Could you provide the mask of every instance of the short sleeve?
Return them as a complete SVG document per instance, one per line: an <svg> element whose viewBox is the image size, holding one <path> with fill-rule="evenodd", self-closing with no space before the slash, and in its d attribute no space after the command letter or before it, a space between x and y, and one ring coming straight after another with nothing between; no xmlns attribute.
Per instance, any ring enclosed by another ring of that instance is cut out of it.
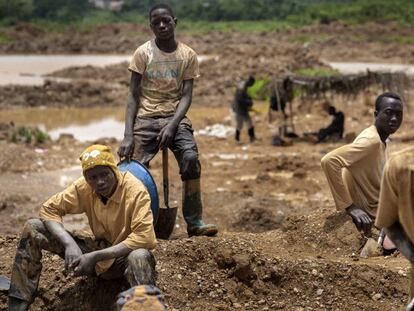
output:
<svg viewBox="0 0 414 311"><path fill-rule="evenodd" d="M185 69L184 75L183 76L183 80L188 80L198 78L200 75L199 68L199 64L198 60L197 55L196 53L192 53L188 61L188 63Z"/></svg>
<svg viewBox="0 0 414 311"><path fill-rule="evenodd" d="M62 217L67 214L80 214L84 212L81 202L79 185L76 181L63 191L56 194L47 200L42 206L39 213L39 217L44 220L51 220L56 221L62 223Z"/></svg>
<svg viewBox="0 0 414 311"><path fill-rule="evenodd" d="M136 72L142 75L145 71L147 63L147 56L142 46L141 45L134 53L129 65L128 70L134 72Z"/></svg>

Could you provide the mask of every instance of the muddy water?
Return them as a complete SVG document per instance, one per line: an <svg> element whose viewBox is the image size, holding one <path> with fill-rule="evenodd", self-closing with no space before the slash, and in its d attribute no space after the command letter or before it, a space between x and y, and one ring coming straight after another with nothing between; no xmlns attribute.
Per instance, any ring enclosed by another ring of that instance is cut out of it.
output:
<svg viewBox="0 0 414 311"><path fill-rule="evenodd" d="M16 84L23 85L42 85L45 79L41 76L69 67L76 66L86 66L88 65L102 67L123 62L129 62L132 55L0 55L0 85ZM59 79L51 77L47 78L65 82L69 82L71 80L65 79ZM211 56L199 56L199 60L200 62L210 57Z"/></svg>
<svg viewBox="0 0 414 311"><path fill-rule="evenodd" d="M366 72L367 70L371 71L390 72L403 72L409 75L414 76L414 65L407 64L387 63L361 63L355 62L357 63L347 62L328 62L329 65L343 74L356 74Z"/></svg>
<svg viewBox="0 0 414 311"><path fill-rule="evenodd" d="M75 108L55 109L51 108L35 109L34 108L21 110L2 111L0 115L0 122L14 122L20 125L24 124L38 127L48 132L52 139L57 139L62 134L72 134L78 141L90 141L105 137L113 137L120 140L123 136L124 128L124 107L90 108L85 109Z"/></svg>
<svg viewBox="0 0 414 311"><path fill-rule="evenodd" d="M108 65L115 64L130 60L130 55L0 55L0 85L12 84L35 85L42 85L44 80L41 76L65 68L73 66L84 66L89 65L103 67Z"/></svg>

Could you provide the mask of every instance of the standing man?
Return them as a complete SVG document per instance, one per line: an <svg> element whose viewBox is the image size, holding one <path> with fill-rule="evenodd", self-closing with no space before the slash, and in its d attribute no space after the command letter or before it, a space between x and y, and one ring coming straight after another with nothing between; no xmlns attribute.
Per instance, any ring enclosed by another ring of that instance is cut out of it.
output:
<svg viewBox="0 0 414 311"><path fill-rule="evenodd" d="M232 108L234 115L236 127L235 138L236 142L240 143L240 133L245 122L248 129L248 133L250 142L254 142L256 140L254 128L251 118L248 111L252 108L253 104L252 98L247 94L247 89L255 83L255 78L251 75L247 80L241 81L238 85L236 89L235 96L233 103Z"/></svg>
<svg viewBox="0 0 414 311"><path fill-rule="evenodd" d="M126 109L124 138L118 151L118 155L122 158L133 158L147 166L160 149L168 148L172 150L177 160L183 185L183 213L187 226L188 236L199 235L213 236L219 231L214 224L205 224L202 219L202 205L200 183L201 167L198 156L198 149L193 134L192 124L186 115L192 101L193 82L199 75L199 67L196 53L184 43L176 41L174 32L178 21L170 7L165 4L156 4L149 12L150 27L156 37L138 47L134 54L129 66L131 72L130 91Z"/></svg>
<svg viewBox="0 0 414 311"><path fill-rule="evenodd" d="M324 156L321 161L322 167L330 187L338 211L346 210L347 214L351 217L358 231L364 231L365 234L370 235L373 222L376 216L378 203L382 171L386 160L386 141L389 136L397 131L401 124L403 117L403 104L401 98L395 93L387 92L382 94L376 99L374 116L375 120L374 125L372 125L360 133L353 143L341 147L332 151Z"/></svg>
<svg viewBox="0 0 414 311"><path fill-rule="evenodd" d="M152 213L150 207L150 197L145 186L129 172L119 172L109 147L101 145L92 145L83 152L80 158L84 175L63 191L53 196L43 204L39 212L40 219L31 219L26 222L17 249L12 269L11 283L9 293L9 311L26 311L35 298L42 268L42 249L54 253L65 259L65 270L76 276L97 276L106 280L126 277L131 286L142 285L155 285L155 260L150 250L154 249L156 245ZM86 214L94 239L74 236L63 228L62 216L69 214Z"/></svg>
<svg viewBox="0 0 414 311"><path fill-rule="evenodd" d="M384 228L386 233L396 245L399 250L411 263L411 271L410 300L412 300L407 310L414 310L414 272L414 148L411 147L393 155L385 167L381 185L379 204L375 225L380 228Z"/></svg>

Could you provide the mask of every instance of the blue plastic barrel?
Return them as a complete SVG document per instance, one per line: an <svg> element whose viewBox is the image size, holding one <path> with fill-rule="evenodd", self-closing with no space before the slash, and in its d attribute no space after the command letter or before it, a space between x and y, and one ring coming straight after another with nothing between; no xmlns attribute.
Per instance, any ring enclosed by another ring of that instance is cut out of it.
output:
<svg viewBox="0 0 414 311"><path fill-rule="evenodd" d="M150 196L151 202L151 208L153 215L154 221L154 225L156 222L158 217L159 207L159 200L158 193L156 185L152 176L146 167L137 161L133 160L128 161L124 160L118 164L119 171L128 171L133 175L145 185Z"/></svg>

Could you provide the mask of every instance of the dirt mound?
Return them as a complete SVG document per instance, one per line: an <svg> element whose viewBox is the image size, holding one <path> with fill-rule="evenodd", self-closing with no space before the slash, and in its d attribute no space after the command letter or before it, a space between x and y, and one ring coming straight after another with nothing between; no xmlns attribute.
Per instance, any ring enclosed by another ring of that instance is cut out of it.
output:
<svg viewBox="0 0 414 311"><path fill-rule="evenodd" d="M296 310L321 310L328 309L353 310L357 309L382 310L396 310L404 306L406 282L398 271L368 262L364 264L325 259L321 257L293 258L272 241L275 235L279 235L278 231L264 235L246 234L226 234L217 238L195 238L161 242L155 253L157 259L158 285L165 295L170 310L275 310L279 309ZM106 282L84 279L72 279L62 274L63 262L59 257L46 254L44 258L44 268L39 294L31 310L109 310L115 300L116 293L124 289L126 284L122 282ZM7 238L0 241L2 260L0 264L3 271L9 272L9 264L17 239ZM0 307L4 309L6 298L3 292L0 296ZM273 242L273 249L263 249L262 245Z"/></svg>
<svg viewBox="0 0 414 311"><path fill-rule="evenodd" d="M261 232L265 231L272 230L279 228L284 218L284 213L281 211L275 212L275 207L272 207L271 209L258 206L249 206L249 204L245 204L248 205L244 207L237 220L233 223L232 228L236 231L257 232Z"/></svg>
<svg viewBox="0 0 414 311"><path fill-rule="evenodd" d="M44 106L53 107L86 107L107 106L124 105L127 97L127 88L118 84L109 84L101 82L85 81L74 81L70 83L60 83L52 81L46 81L43 86L5 86L1 87L0 98L0 109L22 107L40 107Z"/></svg>

